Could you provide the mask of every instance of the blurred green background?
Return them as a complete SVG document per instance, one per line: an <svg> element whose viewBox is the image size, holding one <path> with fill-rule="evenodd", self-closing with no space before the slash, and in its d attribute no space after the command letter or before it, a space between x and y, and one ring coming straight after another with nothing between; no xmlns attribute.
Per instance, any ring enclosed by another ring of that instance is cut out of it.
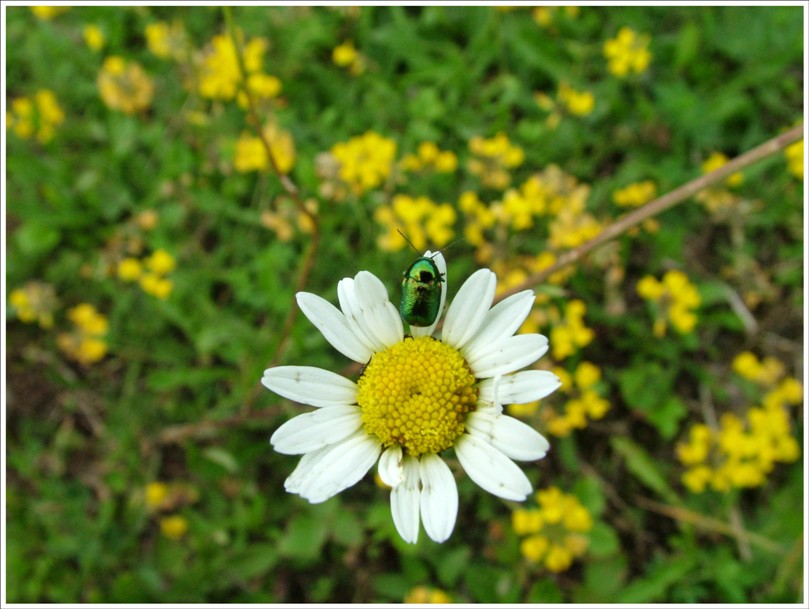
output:
<svg viewBox="0 0 809 609"><path fill-rule="evenodd" d="M460 475L460 511L455 532L445 544L401 542L391 522L388 491L367 479L315 507L282 489L297 459L274 453L267 439L280 424L306 408L282 400L258 385L269 362L319 366L355 377L357 372L298 314L285 341L284 322L294 303L295 283L336 303L336 280L367 268L383 280L396 303L401 273L416 256L395 233L400 228L419 248L448 246L449 298L477 267L491 266L504 290L578 246L629 209L668 191L800 122L803 103L803 7L234 7L229 25L220 7L6 7L6 416L7 600L11 602L800 602L803 591L803 142L798 143L627 234L541 286L528 326L550 337L552 349L539 364L567 378L564 388L539 403L510 410L549 436L550 456L523 468L538 490L556 489L588 510L591 523L578 529L551 514L556 490L522 506L494 498ZM279 165L302 193L297 203L274 174L252 117L256 117ZM254 114L243 92L234 38L242 50ZM311 272L305 266L315 234L320 236ZM544 526L527 525L522 516L540 511Z"/></svg>

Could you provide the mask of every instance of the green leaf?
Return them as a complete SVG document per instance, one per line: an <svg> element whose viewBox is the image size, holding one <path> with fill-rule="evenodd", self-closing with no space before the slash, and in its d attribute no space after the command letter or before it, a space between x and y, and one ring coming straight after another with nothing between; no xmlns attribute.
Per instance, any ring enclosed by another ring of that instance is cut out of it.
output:
<svg viewBox="0 0 809 609"><path fill-rule="evenodd" d="M287 525L282 536L279 540L277 547L280 556L308 561L317 559L327 538L328 532L328 524L327 519L309 514L301 514L294 517Z"/></svg>
<svg viewBox="0 0 809 609"><path fill-rule="evenodd" d="M614 529L604 522L599 521L594 524L592 529L589 533L590 542L589 549L589 554L595 558L599 558L611 555L617 552L620 548L620 541Z"/></svg>
<svg viewBox="0 0 809 609"><path fill-rule="evenodd" d="M627 437L611 437L610 442L613 449L624 458L628 470L639 482L671 503L681 503L678 497L668 484L667 477L656 460L652 458L644 448Z"/></svg>
<svg viewBox="0 0 809 609"><path fill-rule="evenodd" d="M618 594L615 600L622 603L659 603L666 602L666 593L670 587L687 580L688 573L692 571L696 565L696 558L692 556L681 556L670 560L662 559L641 578L635 580Z"/></svg>

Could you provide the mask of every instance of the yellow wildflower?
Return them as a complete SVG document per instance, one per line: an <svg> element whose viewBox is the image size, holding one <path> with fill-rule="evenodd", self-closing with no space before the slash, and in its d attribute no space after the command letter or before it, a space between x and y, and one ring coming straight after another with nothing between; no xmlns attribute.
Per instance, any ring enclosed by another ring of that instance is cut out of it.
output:
<svg viewBox="0 0 809 609"><path fill-rule="evenodd" d="M511 181L509 170L520 166L524 160L524 153L522 149L511 144L508 138L502 131L492 138L486 139L479 136L473 137L469 142L469 148L474 157L469 161L468 167L471 173L480 177L483 185L497 189L507 188Z"/></svg>
<svg viewBox="0 0 809 609"><path fill-rule="evenodd" d="M430 588L423 586L417 586L410 591L403 599L403 603L408 604L448 604L453 602L450 596L442 590L434 588Z"/></svg>
<svg viewBox="0 0 809 609"><path fill-rule="evenodd" d="M21 288L13 290L9 295L8 302L15 310L18 319L25 323L37 323L43 329L52 328L54 321L54 312L58 304L53 285L37 281L29 281Z"/></svg>
<svg viewBox="0 0 809 609"><path fill-rule="evenodd" d="M703 162L701 167L703 174L708 174L723 166L728 162L728 158L722 152L714 152ZM730 175L724 182L730 187L737 187L743 183L744 177L742 173L737 172Z"/></svg>
<svg viewBox="0 0 809 609"><path fill-rule="evenodd" d="M407 246L399 231L406 235L416 249L422 251L428 247L440 248L448 243L453 238L456 215L454 207L448 203L436 203L426 197L412 197L400 194L393 197L391 205L377 207L374 212L374 219L385 231L378 239L379 247L387 251L397 251Z"/></svg>
<svg viewBox="0 0 809 609"><path fill-rule="evenodd" d="M183 516L177 515L172 515L161 518L159 522L161 533L166 537L172 540L179 540L187 533L189 526L187 521Z"/></svg>
<svg viewBox="0 0 809 609"><path fill-rule="evenodd" d="M696 288L681 271L671 270L664 275L662 282L651 276L644 276L637 284L637 291L640 296L651 303L655 310L654 335L658 337L664 336L668 322L680 333L684 334L692 332L698 320L694 311L701 305L701 299Z"/></svg>
<svg viewBox="0 0 809 609"><path fill-rule="evenodd" d="M120 279L127 282L137 281L141 277L142 271L142 266L139 260L128 256L120 261L117 266L117 274Z"/></svg>
<svg viewBox="0 0 809 609"><path fill-rule="evenodd" d="M144 273L140 278L140 285L143 291L162 300L167 299L173 288L173 282L169 279L163 277L155 273Z"/></svg>
<svg viewBox="0 0 809 609"><path fill-rule="evenodd" d="M334 64L340 67L348 69L350 73L356 76L364 71L365 67L365 59L363 55L358 52L354 46L352 41L346 41L334 48L332 52L332 60Z"/></svg>
<svg viewBox="0 0 809 609"><path fill-rule="evenodd" d="M558 96L559 100L569 113L578 116L585 116L591 113L594 109L595 101L593 94L588 91L578 91L569 86L565 81L559 84Z"/></svg>
<svg viewBox="0 0 809 609"><path fill-rule="evenodd" d="M676 457L686 468L682 475L682 482L691 492L700 493L709 488L721 492L727 492L733 488L746 488L760 486L766 482L767 476L778 462L793 462L800 457L799 443L791 436L789 418L786 410L779 407L775 409L753 407L748 410L744 419L732 413L724 413L720 418L718 430L700 423L692 425L687 438L676 445Z"/></svg>
<svg viewBox="0 0 809 609"><path fill-rule="evenodd" d="M235 154L233 163L236 170L243 173L254 171L263 171L271 168L269 158L265 144L260 137L251 135L245 132L240 137L236 144ZM269 144L277 169L283 174L289 173L294 165L295 161L295 146L291 134L287 131L279 128L273 122L264 127L263 132L264 137Z"/></svg>
<svg viewBox="0 0 809 609"><path fill-rule="evenodd" d="M235 98L242 82L242 75L237 56L236 49L230 36L224 35L218 35L213 38L207 51L202 58L198 86L199 93L204 97L216 99L231 100ZM243 45L243 59L247 79L252 74L260 72L262 67L263 55L268 45L266 40L262 38L253 38Z"/></svg>
<svg viewBox="0 0 809 609"><path fill-rule="evenodd" d="M106 317L98 312L93 305L85 302L68 310L67 317L75 325L72 333L60 333L57 338L57 344L67 355L83 364L93 363L99 361L106 355L107 345L104 338L108 330L108 321Z"/></svg>
<svg viewBox="0 0 809 609"><path fill-rule="evenodd" d="M378 187L391 175L396 149L396 142L386 138L373 131L368 131L362 135L354 137L346 142L339 142L331 148L330 154L338 163L337 173L339 178L356 196Z"/></svg>
<svg viewBox="0 0 809 609"><path fill-rule="evenodd" d="M92 50L97 52L103 48L105 41L104 33L98 25L89 24L84 27L82 34L86 44Z"/></svg>
<svg viewBox="0 0 809 609"><path fill-rule="evenodd" d="M796 178L803 181L804 175L804 168L805 164L804 155L804 141L801 140L790 145L785 149L784 154L787 161L788 171Z"/></svg>
<svg viewBox="0 0 809 609"><path fill-rule="evenodd" d="M160 509L164 504L169 495L169 489L168 485L162 482L152 482L147 485L145 492L145 498L147 509L154 511Z"/></svg>
<svg viewBox="0 0 809 609"><path fill-rule="evenodd" d="M539 490L535 495L539 508L518 508L512 515L512 524L516 534L523 537L520 546L521 553L529 562L540 563L550 572L560 572L569 569L574 559L585 555L589 545L588 532L593 528L593 521L590 513L575 496L566 494L556 487Z"/></svg>
<svg viewBox="0 0 809 609"><path fill-rule="evenodd" d="M639 35L629 27L622 27L615 38L608 40L604 43L603 50L604 55L608 62L608 69L612 74L621 78L625 77L632 73L639 74L644 72L651 62L652 56L648 49L650 39L648 35Z"/></svg>
<svg viewBox="0 0 809 609"><path fill-rule="evenodd" d="M29 8L36 18L40 20L50 20L63 13L69 10L72 7L66 6L46 6L30 6Z"/></svg>
<svg viewBox="0 0 809 609"><path fill-rule="evenodd" d="M569 435L576 429L582 429L586 427L589 421L602 419L610 408L610 403L602 397L600 388L601 372L599 368L590 362L584 361L579 364L572 377L562 368L553 369L563 384L559 390L568 397L562 408L558 410L554 407L543 407L542 414L548 432L558 437L565 437Z"/></svg>
<svg viewBox="0 0 809 609"><path fill-rule="evenodd" d="M552 346L554 359L558 361L564 359L590 343L594 336L594 332L585 326L583 320L586 310L586 304L580 300L573 300L568 303L563 321L555 325L551 330L550 342Z"/></svg>
<svg viewBox="0 0 809 609"><path fill-rule="evenodd" d="M657 188L654 182L649 180L633 183L613 193L613 202L620 207L637 207L641 206L655 198L657 192Z"/></svg>
<svg viewBox="0 0 809 609"><path fill-rule="evenodd" d="M132 61L128 61L118 56L111 56L106 59L98 76L97 81L100 95L105 104L111 108L131 115L146 109L150 106L154 93L154 85L139 63Z"/></svg>
<svg viewBox="0 0 809 609"><path fill-rule="evenodd" d="M735 372L741 376L762 386L769 387L774 386L777 382L783 376L785 372L783 364L773 357L766 357L760 362L753 352L746 351L738 354L734 359L732 363L732 367Z"/></svg>
<svg viewBox="0 0 809 609"><path fill-rule="evenodd" d="M148 269L158 275L166 275L170 273L174 270L176 263L174 257L165 250L161 249L157 249L153 253L145 262Z"/></svg>
<svg viewBox="0 0 809 609"><path fill-rule="evenodd" d="M35 136L39 142L46 143L52 139L55 134L55 128L64 122L64 113L59 105L53 92L46 89L40 89L34 94L33 99L26 97L14 99L10 105L10 109L7 113L7 129L11 129L20 139L28 139Z"/></svg>
<svg viewBox="0 0 809 609"><path fill-rule="evenodd" d="M457 167L457 157L452 151L441 151L434 142L425 141L420 143L418 147L417 154L412 154L404 156L400 162L400 166L403 170L410 171L431 171L447 173L454 172Z"/></svg>

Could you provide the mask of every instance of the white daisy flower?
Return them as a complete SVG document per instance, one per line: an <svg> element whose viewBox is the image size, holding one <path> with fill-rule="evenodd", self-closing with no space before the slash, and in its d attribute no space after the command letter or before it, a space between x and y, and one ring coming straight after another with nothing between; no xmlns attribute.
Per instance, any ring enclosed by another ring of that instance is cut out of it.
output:
<svg viewBox="0 0 809 609"><path fill-rule="evenodd" d="M514 461L529 461L544 458L550 443L532 427L502 413L502 404L525 403L543 398L561 386L558 378L549 371L522 370L549 350L547 337L537 334L515 334L531 310L535 295L530 289L514 295L492 307L496 283L495 273L481 268L464 283L446 313L440 339L432 338L438 319L428 328L411 327L406 337L398 310L390 301L384 284L367 270L338 282L339 309L317 295L300 291L296 299L302 311L337 351L365 366L357 382L320 368L301 366L278 366L265 371L261 383L282 397L318 408L284 423L271 437L271 444L279 453L304 455L285 483L285 489L317 504L358 482L376 462L381 480L391 487L391 509L395 526L405 542L416 543L421 521L428 536L436 542L446 541L454 529L458 507L458 493L453 474L440 455L451 448L468 476L484 490L507 500L522 501L532 492L532 484ZM444 279L439 312L444 310L446 290L446 263L442 254L428 251L423 256L433 258Z"/></svg>

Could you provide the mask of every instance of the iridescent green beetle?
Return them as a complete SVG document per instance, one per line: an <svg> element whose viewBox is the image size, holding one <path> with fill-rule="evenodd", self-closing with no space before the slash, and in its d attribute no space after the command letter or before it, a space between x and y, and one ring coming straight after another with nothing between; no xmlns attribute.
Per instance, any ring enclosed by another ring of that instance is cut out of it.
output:
<svg viewBox="0 0 809 609"><path fill-rule="evenodd" d="M422 327L430 326L436 319L440 312L442 284L444 279L434 260L428 257L420 257L412 263L404 273L402 283L402 296L400 304L400 314L403 320L411 326Z"/></svg>

